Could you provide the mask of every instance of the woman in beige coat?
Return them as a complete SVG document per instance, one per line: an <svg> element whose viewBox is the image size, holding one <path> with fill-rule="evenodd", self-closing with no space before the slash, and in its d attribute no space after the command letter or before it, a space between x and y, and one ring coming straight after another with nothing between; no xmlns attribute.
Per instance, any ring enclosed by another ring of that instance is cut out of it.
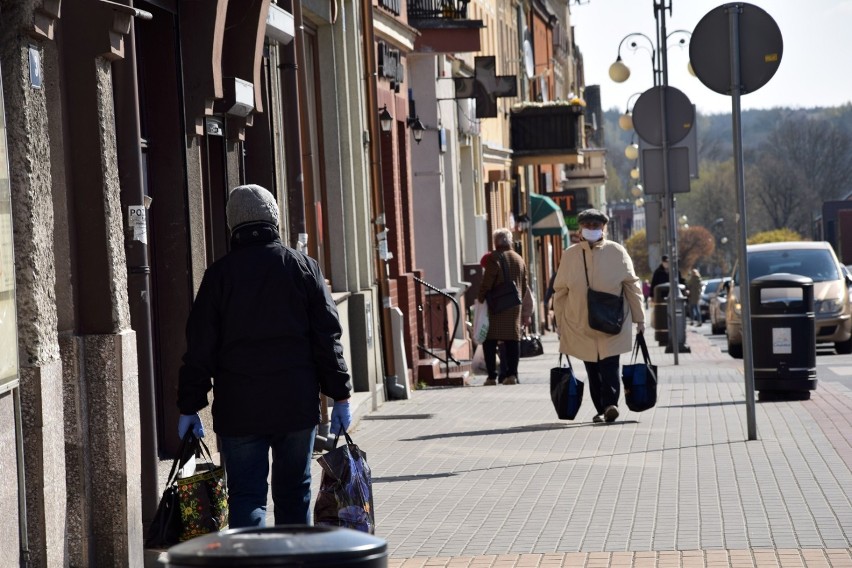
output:
<svg viewBox="0 0 852 568"><path fill-rule="evenodd" d="M590 394L596 409L595 422L612 422L619 416L618 403L620 392L619 354L632 351L632 331L627 317L620 333L613 335L591 329L588 323L587 289L618 295L623 292L633 322L637 324L637 333L644 333L644 313L639 279L635 273L632 261L624 247L605 238L605 231L608 217L599 210L589 209L578 214L582 240L566 249L563 253L554 284L554 309L560 333L560 351L583 361L587 370ZM586 279L586 267L588 274L588 286Z"/></svg>

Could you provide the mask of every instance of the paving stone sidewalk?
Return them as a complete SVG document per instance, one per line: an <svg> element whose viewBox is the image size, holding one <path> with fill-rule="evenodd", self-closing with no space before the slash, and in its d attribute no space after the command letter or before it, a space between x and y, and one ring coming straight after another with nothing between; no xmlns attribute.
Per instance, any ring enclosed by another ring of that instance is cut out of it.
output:
<svg viewBox="0 0 852 568"><path fill-rule="evenodd" d="M659 401L653 410L632 414L622 404L622 416L614 424L593 424L593 406L587 398L575 422L557 420L549 399L549 368L556 365L558 347L555 333L544 336L545 355L520 361L520 385L419 390L410 400L390 402L361 418L351 435L367 454L373 474L378 535L387 540L391 567L630 566L852 566L852 393L839 383L822 381L810 400L757 403L758 440L748 442L742 363L719 351L708 339L706 327L688 329L689 354L679 354L679 366L652 341L651 357L660 368ZM583 365L575 360L575 370L583 377ZM314 488L319 484L319 471L315 468Z"/></svg>

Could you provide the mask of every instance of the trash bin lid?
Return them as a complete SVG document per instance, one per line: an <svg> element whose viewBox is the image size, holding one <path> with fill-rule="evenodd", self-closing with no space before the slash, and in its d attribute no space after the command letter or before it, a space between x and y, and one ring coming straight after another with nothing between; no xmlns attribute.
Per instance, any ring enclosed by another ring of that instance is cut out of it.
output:
<svg viewBox="0 0 852 568"><path fill-rule="evenodd" d="M797 274L785 273L774 273L751 279L751 287L788 287L799 286L804 287L813 286L814 282L811 278Z"/></svg>
<svg viewBox="0 0 852 568"><path fill-rule="evenodd" d="M338 566L350 564L357 565L371 558L384 558L387 553L387 544L385 540L365 533L345 528L301 525L284 525L264 528L244 528L227 530L198 537L174 546L168 550L168 566L293 566Z"/></svg>

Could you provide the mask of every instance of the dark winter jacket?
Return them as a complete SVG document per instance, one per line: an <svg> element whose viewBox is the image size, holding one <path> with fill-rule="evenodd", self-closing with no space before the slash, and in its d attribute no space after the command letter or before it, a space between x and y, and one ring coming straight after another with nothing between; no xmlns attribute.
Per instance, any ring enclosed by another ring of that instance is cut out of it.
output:
<svg viewBox="0 0 852 568"><path fill-rule="evenodd" d="M231 252L208 268L193 305L186 329L187 347L179 377L178 406L182 414L191 414L208 405L207 394L213 388L213 429L220 435L235 436L274 434L311 428L319 423L319 392L339 401L350 397L348 370L340 341L341 329L336 308L316 261L283 245L274 226L262 223L244 226L233 233Z"/></svg>

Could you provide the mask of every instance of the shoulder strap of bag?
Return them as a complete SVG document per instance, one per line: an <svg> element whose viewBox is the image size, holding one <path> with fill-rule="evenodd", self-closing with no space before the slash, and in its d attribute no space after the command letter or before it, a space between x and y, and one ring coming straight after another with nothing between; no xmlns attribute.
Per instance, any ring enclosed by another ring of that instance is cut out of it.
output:
<svg viewBox="0 0 852 568"><path fill-rule="evenodd" d="M586 263L585 250L583 250L584 271L587 284L587 288L590 288L589 280L588 276L587 267ZM622 286L619 296L623 297L623 283Z"/></svg>
<svg viewBox="0 0 852 568"><path fill-rule="evenodd" d="M568 368L572 370L573 372L573 369L570 358L568 355L564 355L563 353L559 353L559 359L558 366L562 368L562 362L563 354L568 363Z"/></svg>
<svg viewBox="0 0 852 568"><path fill-rule="evenodd" d="M502 251L497 257L497 263L501 266L503 274L503 282L507 284L510 280L508 267L503 254Z"/></svg>

